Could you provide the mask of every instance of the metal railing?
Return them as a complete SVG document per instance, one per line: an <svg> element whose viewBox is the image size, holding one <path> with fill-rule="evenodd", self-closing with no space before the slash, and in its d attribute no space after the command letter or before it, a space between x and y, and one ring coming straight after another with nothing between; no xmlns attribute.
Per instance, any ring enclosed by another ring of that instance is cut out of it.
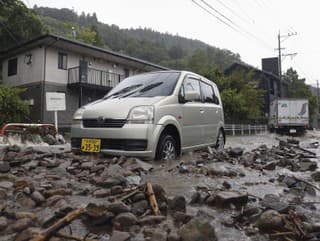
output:
<svg viewBox="0 0 320 241"><path fill-rule="evenodd" d="M225 127L226 134L229 135L235 136L238 135L250 135L267 132L268 128L267 129L267 125L259 125L241 124L226 124Z"/></svg>
<svg viewBox="0 0 320 241"><path fill-rule="evenodd" d="M88 68L87 74L87 78L80 78L81 76L80 75L79 66L68 69L68 84L72 84L81 83L98 86L110 87L112 88L118 84L118 83L124 79L124 76L116 73L112 73L107 71L100 70L92 68Z"/></svg>

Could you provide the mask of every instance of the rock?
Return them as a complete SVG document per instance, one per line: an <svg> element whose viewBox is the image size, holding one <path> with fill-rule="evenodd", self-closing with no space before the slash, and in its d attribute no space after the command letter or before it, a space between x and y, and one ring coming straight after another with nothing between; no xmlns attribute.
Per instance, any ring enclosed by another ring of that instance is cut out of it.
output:
<svg viewBox="0 0 320 241"><path fill-rule="evenodd" d="M167 241L180 241L181 240L179 235L175 232L171 231L169 235L167 237Z"/></svg>
<svg viewBox="0 0 320 241"><path fill-rule="evenodd" d="M151 225L158 224L165 220L167 218L164 216L157 216L149 215L151 216L142 217L144 218L140 219L139 223L142 225Z"/></svg>
<svg viewBox="0 0 320 241"><path fill-rule="evenodd" d="M138 223L138 220L134 214L127 212L123 213L122 213L116 216L113 221L114 224L120 225L120 227L126 227L134 225Z"/></svg>
<svg viewBox="0 0 320 241"><path fill-rule="evenodd" d="M7 190L11 189L14 185L12 182L8 181L1 181L0 184L0 188L2 188Z"/></svg>
<svg viewBox="0 0 320 241"><path fill-rule="evenodd" d="M109 196L111 193L110 189L99 189L95 191L94 191L93 195L98 198L103 198Z"/></svg>
<svg viewBox="0 0 320 241"><path fill-rule="evenodd" d="M132 202L137 202L143 200L147 199L146 198L145 193L141 192L139 192L136 194L131 198Z"/></svg>
<svg viewBox="0 0 320 241"><path fill-rule="evenodd" d="M131 208L122 202L116 202L114 203L108 204L106 207L109 211L115 214L126 213L131 211Z"/></svg>
<svg viewBox="0 0 320 241"><path fill-rule="evenodd" d="M154 167L150 164L146 162L140 160L136 158L130 158L129 160L128 158L126 165L126 169L133 172L142 171L146 173L152 170L153 168Z"/></svg>
<svg viewBox="0 0 320 241"><path fill-rule="evenodd" d="M127 181L129 185L140 185L141 181L141 177L136 175L137 176L130 176L126 177Z"/></svg>
<svg viewBox="0 0 320 241"><path fill-rule="evenodd" d="M40 204L46 200L44 196L38 191L35 191L31 194L31 198L38 204Z"/></svg>
<svg viewBox="0 0 320 241"><path fill-rule="evenodd" d="M183 164L179 166L179 173L184 174L189 172L189 170L188 166L187 166Z"/></svg>
<svg viewBox="0 0 320 241"><path fill-rule="evenodd" d="M31 226L32 222L32 220L28 218L21 218L23 219L18 219L14 224L9 227L13 228L11 229L17 232L21 232L22 231L30 226Z"/></svg>
<svg viewBox="0 0 320 241"><path fill-rule="evenodd" d="M281 230L283 227L283 221L282 217L280 213L274 210L268 210L261 214L261 215L257 222L257 225L260 230L268 232L269 231L277 230Z"/></svg>
<svg viewBox="0 0 320 241"><path fill-rule="evenodd" d="M57 142L56 138L53 136L49 134L46 135L42 137L42 138L44 142L50 145L55 145Z"/></svg>
<svg viewBox="0 0 320 241"><path fill-rule="evenodd" d="M177 196L175 197L171 200L169 200L168 205L169 210L173 211L174 212L180 211L182 212L186 212L186 200L184 196Z"/></svg>
<svg viewBox="0 0 320 241"><path fill-rule="evenodd" d="M16 200L20 205L20 206L24 208L31 209L35 207L36 205L35 201L34 201L25 194L21 192L19 192L16 196Z"/></svg>
<svg viewBox="0 0 320 241"><path fill-rule="evenodd" d="M24 230L17 235L14 240L17 241L27 241L32 240L30 239L34 238L34 235L35 233L39 233L40 231L40 229L38 228L28 228ZM49 240L52 241L52 239Z"/></svg>
<svg viewBox="0 0 320 241"><path fill-rule="evenodd" d="M44 192L44 195L46 198L57 195L63 196L70 195L72 194L72 190L70 189L60 188L56 188L58 189L52 189Z"/></svg>
<svg viewBox="0 0 320 241"><path fill-rule="evenodd" d="M151 237L151 241L167 241L167 237L166 233L161 230L157 230L154 232L153 233Z"/></svg>
<svg viewBox="0 0 320 241"><path fill-rule="evenodd" d="M274 170L276 169L276 167L277 163L275 162L271 162L267 164L262 167L264 170L271 170L269 171Z"/></svg>
<svg viewBox="0 0 320 241"><path fill-rule="evenodd" d="M15 215L16 219L20 219L27 218L32 220L33 221L37 220L37 216L34 213L30 212L24 212L20 211L22 212L16 212Z"/></svg>
<svg viewBox="0 0 320 241"><path fill-rule="evenodd" d="M47 199L47 205L49 206L53 206L59 201L63 199L63 196L59 195L54 195Z"/></svg>
<svg viewBox="0 0 320 241"><path fill-rule="evenodd" d="M10 164L8 162L0 161L0 173L6 173L10 171Z"/></svg>
<svg viewBox="0 0 320 241"><path fill-rule="evenodd" d="M183 212L178 211L174 213L173 216L175 222L184 224L190 221L193 217L192 215L187 214Z"/></svg>
<svg viewBox="0 0 320 241"><path fill-rule="evenodd" d="M194 193L193 193L191 197L190 204L194 204L202 202L201 201L201 196L200 192L196 192Z"/></svg>
<svg viewBox="0 0 320 241"><path fill-rule="evenodd" d="M242 193L235 191L221 191L223 192L219 192L216 194L215 201L218 206L224 206L232 203L233 204L237 206L241 206L245 205L248 201L248 194L246 193Z"/></svg>
<svg viewBox="0 0 320 241"><path fill-rule="evenodd" d="M6 217L2 216L0 218L0 231L4 230L8 225L8 221Z"/></svg>
<svg viewBox="0 0 320 241"><path fill-rule="evenodd" d="M148 201L144 200L143 200L133 203L132 208L132 212L136 215L140 216L140 215L144 214L144 212L149 208L149 204Z"/></svg>
<svg viewBox="0 0 320 241"><path fill-rule="evenodd" d="M112 186L111 189L111 194L114 195L121 193L122 193L123 189L123 187L118 185L116 186Z"/></svg>
<svg viewBox="0 0 320 241"><path fill-rule="evenodd" d="M95 185L107 188L111 188L113 186L118 186L116 185L125 186L127 182L127 181L125 177L118 175L119 176L111 177L102 176L100 177L94 177L93 180L92 180Z"/></svg>
<svg viewBox="0 0 320 241"><path fill-rule="evenodd" d="M298 161L299 171L315 171L317 168L317 162L308 160L304 160L299 162Z"/></svg>
<svg viewBox="0 0 320 241"><path fill-rule="evenodd" d="M114 218L114 214L113 213L108 211L106 207L102 205L97 205L93 203L89 203L87 207L86 208L86 213L89 218L88 223L93 226L100 225L104 224L108 222Z"/></svg>
<svg viewBox="0 0 320 241"><path fill-rule="evenodd" d="M216 241L217 239L214 229L209 222L200 218L196 218L185 224L179 229L177 233L181 237L182 241Z"/></svg>
<svg viewBox="0 0 320 241"><path fill-rule="evenodd" d="M111 165L106 169L104 170L103 175L111 177L123 176L126 172L126 170L119 165L117 164L113 165Z"/></svg>
<svg viewBox="0 0 320 241"><path fill-rule="evenodd" d="M277 211L281 213L285 213L289 210L289 206L287 203L281 202L279 197L277 195L271 194L266 194L263 199L261 203L262 205L268 209L272 209Z"/></svg>
<svg viewBox="0 0 320 241"><path fill-rule="evenodd" d="M161 185L157 184L152 184L153 190L156 197L156 200L159 202L157 203L167 202L167 199L165 191Z"/></svg>
<svg viewBox="0 0 320 241"><path fill-rule="evenodd" d="M243 149L239 147L234 147L236 148L232 148L228 150L227 149L227 153L232 157L238 157L242 155L244 150Z"/></svg>
<svg viewBox="0 0 320 241"><path fill-rule="evenodd" d="M290 187L294 187L297 182L298 181L294 178L289 176L285 176L282 181L284 183L288 186L286 187L292 188Z"/></svg>
<svg viewBox="0 0 320 241"><path fill-rule="evenodd" d="M318 171L313 173L312 172L311 177L312 177L314 181L320 182L320 171Z"/></svg>
<svg viewBox="0 0 320 241"><path fill-rule="evenodd" d="M223 187L227 188L225 189L230 189L231 188L231 184L229 183L230 182L224 181L222 185L223 185Z"/></svg>
<svg viewBox="0 0 320 241"><path fill-rule="evenodd" d="M122 232L115 230L112 233L112 235L110 241L129 241L130 239L130 234L127 232Z"/></svg>

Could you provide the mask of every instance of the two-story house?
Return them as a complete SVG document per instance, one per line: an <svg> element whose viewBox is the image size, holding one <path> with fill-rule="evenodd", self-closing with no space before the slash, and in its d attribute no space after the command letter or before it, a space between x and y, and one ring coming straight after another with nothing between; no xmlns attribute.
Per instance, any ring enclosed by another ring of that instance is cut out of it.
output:
<svg viewBox="0 0 320 241"><path fill-rule="evenodd" d="M229 76L236 72L240 71L244 71L246 73L253 71L252 81L257 81L257 88L265 90L264 98L265 104L262 110L266 117L270 116L269 115L270 107L270 103L274 100L279 98L283 98L287 97L288 89L288 85L287 81L283 79L281 81L277 74L263 69L261 70L249 65L240 63L234 63L225 70L224 75Z"/></svg>
<svg viewBox="0 0 320 241"><path fill-rule="evenodd" d="M167 68L139 59L97 47L73 40L51 34L47 34L36 38L30 41L0 53L0 59L2 63L2 76L4 85L24 88L25 92L21 95L30 104L30 116L26 118L31 122L49 123L53 123L54 113L46 111L46 92L64 92L66 96L66 111L59 112L59 122L61 127L67 127L71 124L73 112L81 106L104 96L109 90L126 77L144 72L162 70L166 70Z"/></svg>

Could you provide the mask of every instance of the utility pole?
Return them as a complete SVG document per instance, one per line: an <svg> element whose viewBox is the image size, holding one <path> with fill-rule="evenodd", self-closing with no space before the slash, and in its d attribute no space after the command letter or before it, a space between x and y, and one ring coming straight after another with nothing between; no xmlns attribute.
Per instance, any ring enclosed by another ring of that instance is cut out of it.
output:
<svg viewBox="0 0 320 241"><path fill-rule="evenodd" d="M320 108L319 98L320 100L319 86L319 80L317 80L317 99L318 113L319 113L320 109L319 106Z"/></svg>
<svg viewBox="0 0 320 241"><path fill-rule="evenodd" d="M282 35L281 36L280 29L277 38L278 36L278 48L275 50L278 50L278 67L280 83L279 87L280 97L281 95L282 74L282 56L289 56L293 57L294 56L298 54L296 53L284 54L283 55L281 50L284 50L284 48L281 48L281 43L290 37L297 35L297 32L289 32L288 34Z"/></svg>

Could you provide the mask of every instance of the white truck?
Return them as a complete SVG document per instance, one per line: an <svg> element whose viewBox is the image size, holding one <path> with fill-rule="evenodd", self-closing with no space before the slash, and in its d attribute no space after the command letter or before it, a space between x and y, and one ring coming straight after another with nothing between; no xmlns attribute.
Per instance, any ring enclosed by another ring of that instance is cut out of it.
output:
<svg viewBox="0 0 320 241"><path fill-rule="evenodd" d="M270 104L269 127L270 131L274 131L278 132L289 133L291 134L304 132L308 128L309 122L309 103L307 99L279 99L271 102Z"/></svg>

